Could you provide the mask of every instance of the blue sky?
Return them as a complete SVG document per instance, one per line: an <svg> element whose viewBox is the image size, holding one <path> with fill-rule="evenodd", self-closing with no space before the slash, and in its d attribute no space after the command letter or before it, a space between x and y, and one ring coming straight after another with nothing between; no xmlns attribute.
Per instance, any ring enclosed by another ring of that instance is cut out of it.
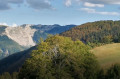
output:
<svg viewBox="0 0 120 79"><path fill-rule="evenodd" d="M48 25L57 24L64 25L71 24L75 24L79 25L88 22L90 22L102 20L119 20L120 18L120 0L0 0L0 24L9 25L13 25L13 26L25 24L44 24Z"/></svg>

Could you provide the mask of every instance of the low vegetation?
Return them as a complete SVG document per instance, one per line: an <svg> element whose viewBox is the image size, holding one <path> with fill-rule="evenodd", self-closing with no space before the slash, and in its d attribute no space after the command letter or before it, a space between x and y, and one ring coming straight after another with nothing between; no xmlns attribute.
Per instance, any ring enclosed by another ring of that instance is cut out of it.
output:
<svg viewBox="0 0 120 79"><path fill-rule="evenodd" d="M102 67L105 68L107 68L116 63L119 63L120 65L120 43L112 43L114 44L109 44L94 48L91 50L93 52L97 58L97 59Z"/></svg>

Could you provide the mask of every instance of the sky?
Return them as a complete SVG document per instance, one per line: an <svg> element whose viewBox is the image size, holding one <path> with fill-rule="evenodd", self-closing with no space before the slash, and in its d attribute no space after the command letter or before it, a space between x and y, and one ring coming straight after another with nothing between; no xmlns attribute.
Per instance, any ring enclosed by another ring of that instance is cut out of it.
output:
<svg viewBox="0 0 120 79"><path fill-rule="evenodd" d="M103 20L120 20L120 0L0 0L0 24L3 25L8 25L15 26L25 24L42 24L49 25L58 24L63 25L74 24L79 25L88 22L98 21Z"/></svg>

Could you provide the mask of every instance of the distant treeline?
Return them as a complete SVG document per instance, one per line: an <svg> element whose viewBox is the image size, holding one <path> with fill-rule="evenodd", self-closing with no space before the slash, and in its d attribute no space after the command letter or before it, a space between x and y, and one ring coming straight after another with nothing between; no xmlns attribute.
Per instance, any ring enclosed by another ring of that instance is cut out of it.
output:
<svg viewBox="0 0 120 79"><path fill-rule="evenodd" d="M114 21L111 20L107 21L100 21L94 22L83 24L79 26L73 28L68 31L62 33L59 35L70 37L74 40L78 39L84 42L85 43L105 43L116 42L114 43L118 42L116 43L120 42L120 21Z"/></svg>

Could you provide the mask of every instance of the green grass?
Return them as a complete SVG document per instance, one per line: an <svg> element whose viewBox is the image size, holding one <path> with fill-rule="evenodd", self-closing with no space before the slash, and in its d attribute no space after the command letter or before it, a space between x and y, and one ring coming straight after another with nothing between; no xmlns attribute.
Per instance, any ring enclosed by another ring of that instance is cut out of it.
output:
<svg viewBox="0 0 120 79"><path fill-rule="evenodd" d="M95 48L91 50L95 55L96 56L99 63L100 63L101 67L106 68L110 67L112 65L117 63L120 64L120 43L112 43L114 44L109 44L98 47Z"/></svg>

